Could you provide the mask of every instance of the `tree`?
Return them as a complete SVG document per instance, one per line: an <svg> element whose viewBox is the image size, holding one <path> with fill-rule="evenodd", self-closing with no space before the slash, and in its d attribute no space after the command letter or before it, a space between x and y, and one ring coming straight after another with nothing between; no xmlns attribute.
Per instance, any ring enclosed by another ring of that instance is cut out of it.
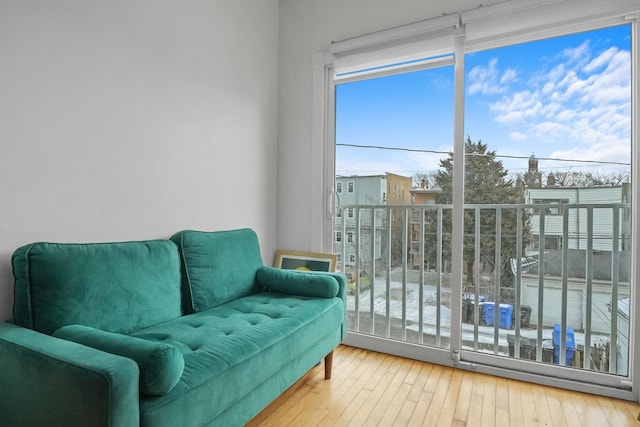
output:
<svg viewBox="0 0 640 427"><path fill-rule="evenodd" d="M418 172L412 177L413 183L412 181L413 188L429 188L433 186L435 181L435 172Z"/></svg>
<svg viewBox="0 0 640 427"><path fill-rule="evenodd" d="M574 171L570 169L558 170L546 173L541 171L542 180L541 185L549 187L557 186L558 187L585 187L609 185L619 185L630 182L630 172L613 172L606 174L597 171L593 172L589 171ZM519 178L524 181L524 173L517 173L511 178L515 179Z"/></svg>
<svg viewBox="0 0 640 427"><path fill-rule="evenodd" d="M494 270L500 267L502 286L513 286L513 274L511 270L510 259L516 256L517 208L502 208L500 227L501 234L500 249L500 265L496 265L496 227L497 209L491 205L517 204L522 202L521 190L508 177L508 171L504 169L502 162L496 159L496 151L488 151L487 146L480 141L474 144L469 136L465 144L465 188L464 199L465 205L483 205L487 207L480 206L480 227L479 258L481 264L488 265ZM463 254L466 271L467 285L474 284L475 243L475 225L476 217L474 208L465 208L464 219L464 245ZM451 205L453 198L453 155L451 154L440 162L440 168L435 175L435 184L443 190L435 201L439 204ZM446 209L443 213L443 243L445 256L450 258L451 234L444 230L451 230L451 211ZM522 247L524 248L528 242L530 234L530 215L522 210Z"/></svg>

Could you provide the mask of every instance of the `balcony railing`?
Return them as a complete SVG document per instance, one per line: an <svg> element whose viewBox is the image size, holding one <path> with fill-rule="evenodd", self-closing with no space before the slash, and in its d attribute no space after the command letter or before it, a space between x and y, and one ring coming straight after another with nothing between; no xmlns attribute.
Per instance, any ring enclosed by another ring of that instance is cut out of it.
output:
<svg viewBox="0 0 640 427"><path fill-rule="evenodd" d="M459 286L463 297L461 334L463 349L510 357L572 366L584 369L627 375L630 259L629 255L630 209L629 204L568 204L551 213L539 205L465 205L463 283L451 284L451 205L372 205L342 206L342 217L336 221L336 230L352 237L335 243L335 252L339 254L343 270L350 279L348 300L349 328L354 332L430 346L450 348L452 286ZM350 208L354 216L347 221L342 221ZM554 335L554 328L568 333Z"/></svg>

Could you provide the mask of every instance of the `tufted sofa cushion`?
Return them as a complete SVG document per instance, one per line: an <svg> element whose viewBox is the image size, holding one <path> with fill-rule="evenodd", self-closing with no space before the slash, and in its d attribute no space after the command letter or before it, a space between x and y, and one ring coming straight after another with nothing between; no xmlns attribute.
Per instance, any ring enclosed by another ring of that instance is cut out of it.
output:
<svg viewBox="0 0 640 427"><path fill-rule="evenodd" d="M340 326L344 319L344 306L341 298L312 298L273 293L260 293L238 299L211 309L190 315L134 333L137 337L171 344L182 351L185 362L184 372L178 384L167 395L156 397L142 397L141 402L141 425L157 426L190 425L203 425L226 408L242 399L255 390L269 387L274 378L279 388L286 387L287 371L298 363L311 365L325 355L326 349L335 347L341 341ZM207 414L189 411L194 407L208 407Z"/></svg>

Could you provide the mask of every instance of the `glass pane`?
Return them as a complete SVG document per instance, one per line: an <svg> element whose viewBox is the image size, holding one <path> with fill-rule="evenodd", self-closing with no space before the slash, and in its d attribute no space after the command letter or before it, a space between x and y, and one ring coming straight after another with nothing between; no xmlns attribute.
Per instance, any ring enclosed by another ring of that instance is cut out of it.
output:
<svg viewBox="0 0 640 427"><path fill-rule="evenodd" d="M625 25L474 53L466 56L465 131L467 138L465 168L465 299L463 315L466 348L504 356L627 376L629 339L631 148L631 82L630 25Z"/></svg>
<svg viewBox="0 0 640 427"><path fill-rule="evenodd" d="M342 261L342 269L349 279L348 307L349 327L352 331L402 341L448 348L450 324L450 251L443 242L450 238L450 225L442 227L443 212L450 212L450 206L435 205L440 190L434 187L434 173L441 157L452 150L453 120L453 67L447 66L337 85L336 91L336 200L337 212L334 226L340 236L352 236L333 243Z"/></svg>

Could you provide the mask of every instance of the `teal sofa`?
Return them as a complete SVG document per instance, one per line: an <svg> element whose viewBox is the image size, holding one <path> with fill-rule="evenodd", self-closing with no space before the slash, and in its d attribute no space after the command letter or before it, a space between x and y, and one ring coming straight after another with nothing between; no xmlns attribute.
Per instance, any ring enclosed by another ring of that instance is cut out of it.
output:
<svg viewBox="0 0 640 427"><path fill-rule="evenodd" d="M281 270L263 265L256 233L249 229L212 232L184 230L165 240L85 244L35 243L18 248L11 257L15 281L14 320L0 323L0 426L242 426L324 358L326 379L331 377L332 352L346 335L346 279L340 274Z"/></svg>

